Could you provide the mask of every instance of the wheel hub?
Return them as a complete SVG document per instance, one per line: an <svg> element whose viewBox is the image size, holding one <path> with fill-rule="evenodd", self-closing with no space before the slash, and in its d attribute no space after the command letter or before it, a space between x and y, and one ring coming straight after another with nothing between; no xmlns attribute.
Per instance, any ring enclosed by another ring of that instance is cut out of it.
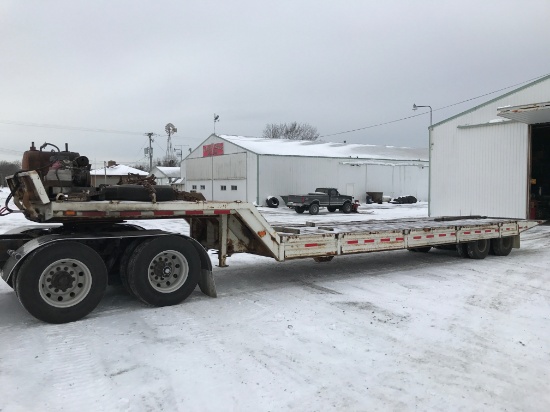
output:
<svg viewBox="0 0 550 412"><path fill-rule="evenodd" d="M187 261L183 255L180 252L169 250L160 253L152 259L150 264L149 281L152 287L159 292L164 293L170 293L180 288L186 282L188 271L188 266Z"/></svg>
<svg viewBox="0 0 550 412"><path fill-rule="evenodd" d="M76 279L73 275L75 272L70 272L63 270L55 273L51 278L49 289L58 289L64 292L68 289L72 288Z"/></svg>

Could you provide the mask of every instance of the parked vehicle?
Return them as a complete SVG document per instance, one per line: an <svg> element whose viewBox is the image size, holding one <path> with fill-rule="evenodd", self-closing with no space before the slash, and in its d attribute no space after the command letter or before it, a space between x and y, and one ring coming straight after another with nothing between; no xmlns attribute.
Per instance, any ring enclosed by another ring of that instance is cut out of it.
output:
<svg viewBox="0 0 550 412"><path fill-rule="evenodd" d="M286 200L285 200L287 207L294 209L298 213L304 213L304 211L308 211L311 215L316 215L321 207L326 207L329 212L335 212L336 210L340 210L345 213L351 213L354 209L353 196L340 195L337 189L333 188L317 188L314 192L303 195L288 195ZM358 205L358 203L355 207L355 211Z"/></svg>
<svg viewBox="0 0 550 412"><path fill-rule="evenodd" d="M478 216L410 219L386 221L334 222L317 227L313 224L271 226L252 204L239 202L218 202L196 199L182 200L179 193L175 193L176 200L156 201L153 185L136 184L121 191L112 190L112 200L95 200L102 190L89 186L89 163L76 153L58 151L46 154L34 154L23 163L33 170L21 171L7 178L11 194L0 212L0 216L11 213L8 203L11 198L27 219L39 223L33 226L22 226L0 235L0 263L2 279L14 289L22 305L35 317L46 322L61 323L75 321L85 316L95 308L104 295L107 285L119 279L129 293L148 305L163 306L179 304L189 296L197 285L204 294L215 298L217 294L208 249L218 250L218 266L225 267L227 258L233 254L244 252L270 257L280 261L299 258L312 258L317 262L327 262L340 255L407 249L418 252L427 252L433 247L456 249L460 256L482 260L490 252L498 256L507 256L514 247L519 247L519 233L543 222L527 220L490 218ZM190 225L190 236L143 228L125 221L184 218ZM145 188L150 200L128 200L123 197L141 193Z"/></svg>

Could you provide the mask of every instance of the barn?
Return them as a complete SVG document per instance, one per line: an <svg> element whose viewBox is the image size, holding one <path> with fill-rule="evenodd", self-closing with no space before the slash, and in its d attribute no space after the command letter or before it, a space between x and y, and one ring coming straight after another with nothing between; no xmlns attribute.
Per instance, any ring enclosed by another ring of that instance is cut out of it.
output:
<svg viewBox="0 0 550 412"><path fill-rule="evenodd" d="M242 200L265 206L267 197L310 192L317 187L337 187L342 194L352 195L361 202L365 201L367 192L383 192L385 196L395 197L403 195L411 195L427 202L428 196L428 156L427 149L324 142L277 139L268 139L212 134L182 161L182 177L186 182L186 190L195 190L202 193L209 200Z"/></svg>
<svg viewBox="0 0 550 412"><path fill-rule="evenodd" d="M452 215L457 216L477 215L497 217L550 219L550 74L434 125L430 129L430 177L429 212L430 216Z"/></svg>

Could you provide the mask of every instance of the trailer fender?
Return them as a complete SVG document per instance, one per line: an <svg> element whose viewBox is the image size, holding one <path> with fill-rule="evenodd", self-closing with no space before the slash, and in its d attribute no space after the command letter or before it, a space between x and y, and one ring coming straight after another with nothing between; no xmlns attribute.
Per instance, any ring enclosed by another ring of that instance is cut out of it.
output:
<svg viewBox="0 0 550 412"><path fill-rule="evenodd" d="M53 242L69 240L78 241L97 239L129 237L146 237L164 235L170 235L171 233L158 230L150 230L148 231L140 231L124 232L124 234L117 232L100 233L88 235L77 234L67 235L59 235L57 234L45 235L32 239L11 253L10 256L0 271L0 277L7 283L11 285L9 281L12 276L16 272L18 268L29 254L40 247ZM39 227L44 229L44 226Z"/></svg>
<svg viewBox="0 0 550 412"><path fill-rule="evenodd" d="M208 296L213 297L217 297L217 293L214 279L212 271L212 264L209 256L207 252L203 246L196 240L190 237L182 235L188 241L194 246L198 253L200 258L201 266L201 272L198 284L201 292Z"/></svg>

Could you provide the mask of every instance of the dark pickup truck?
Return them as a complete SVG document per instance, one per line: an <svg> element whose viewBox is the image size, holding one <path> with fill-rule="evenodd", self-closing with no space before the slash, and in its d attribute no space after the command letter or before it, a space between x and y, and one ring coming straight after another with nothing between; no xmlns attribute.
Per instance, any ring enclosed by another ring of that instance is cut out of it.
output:
<svg viewBox="0 0 550 412"><path fill-rule="evenodd" d="M306 195L294 195L282 196L283 199L288 207L293 209L298 213L302 213L307 210L312 215L318 214L320 207L327 207L329 212L334 212L338 209L345 213L349 213L354 210L353 197L345 195L340 195L337 189L333 188L316 188L314 193L309 193Z"/></svg>

